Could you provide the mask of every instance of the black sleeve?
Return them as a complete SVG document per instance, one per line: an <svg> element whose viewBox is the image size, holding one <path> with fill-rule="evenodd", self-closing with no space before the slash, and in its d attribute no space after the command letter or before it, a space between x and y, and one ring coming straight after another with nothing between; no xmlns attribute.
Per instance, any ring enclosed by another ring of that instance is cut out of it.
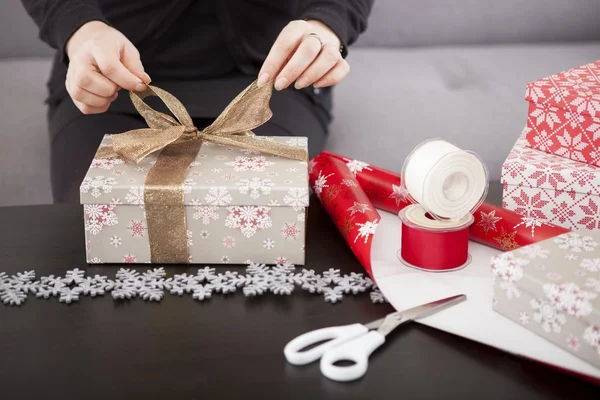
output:
<svg viewBox="0 0 600 400"><path fill-rule="evenodd" d="M21 0L27 12L39 28L39 38L53 48L58 50L63 62L67 62L67 57L65 51L65 46L71 35L85 23L96 20L108 23L104 17L96 0Z"/></svg>
<svg viewBox="0 0 600 400"><path fill-rule="evenodd" d="M353 44L358 38L367 28L367 21L373 5L374 0L303 0L300 19L313 19L321 21L332 29L340 39L342 43L342 48L341 50L343 58L347 56L347 47Z"/></svg>

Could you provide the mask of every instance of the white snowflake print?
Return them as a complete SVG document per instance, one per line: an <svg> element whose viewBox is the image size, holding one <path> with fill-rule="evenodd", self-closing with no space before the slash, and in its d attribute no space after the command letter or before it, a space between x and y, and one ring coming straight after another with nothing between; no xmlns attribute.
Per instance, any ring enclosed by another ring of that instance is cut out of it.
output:
<svg viewBox="0 0 600 400"><path fill-rule="evenodd" d="M533 244L528 246L522 247L519 251L519 253L524 255L532 259L538 258L545 259L547 258L549 254L549 250L538 244Z"/></svg>
<svg viewBox="0 0 600 400"><path fill-rule="evenodd" d="M114 211L117 206L102 204L84 204L85 224L85 230L94 235L96 235L101 232L104 227L118 225L118 218Z"/></svg>
<svg viewBox="0 0 600 400"><path fill-rule="evenodd" d="M367 204L360 203L355 201L353 205L346 210L350 212L350 216L352 216L356 213L364 213L371 210L370 206Z"/></svg>
<svg viewBox="0 0 600 400"><path fill-rule="evenodd" d="M266 173L266 176L271 177L277 177L279 176L279 172L275 171L270 171Z"/></svg>
<svg viewBox="0 0 600 400"><path fill-rule="evenodd" d="M203 176L203 173L200 171L193 171L191 175L191 176L195 177L199 177Z"/></svg>
<svg viewBox="0 0 600 400"><path fill-rule="evenodd" d="M218 155L214 157L216 159L222 161L228 159L229 157L225 155Z"/></svg>
<svg viewBox="0 0 600 400"><path fill-rule="evenodd" d="M85 193L89 192L92 196L96 198L100 197L102 193L108 194L112 192L113 186L117 184L114 178L110 177L98 176L93 177L85 177L80 187L81 192Z"/></svg>
<svg viewBox="0 0 600 400"><path fill-rule="evenodd" d="M534 311L533 317L535 322L541 324L543 330L548 333L553 332L557 334L561 332L561 327L566 324L566 319L565 315L553 307L550 303L540 299L532 299L530 303L531 306Z"/></svg>
<svg viewBox="0 0 600 400"><path fill-rule="evenodd" d="M101 259L97 258L99 257L95 257L88 261L91 264L100 264L102 263Z"/></svg>
<svg viewBox="0 0 600 400"><path fill-rule="evenodd" d="M191 194L193 187L197 185L197 184L193 179L189 178L186 178L182 186L183 193L186 194Z"/></svg>
<svg viewBox="0 0 600 400"><path fill-rule="evenodd" d="M266 156L255 156L253 157L237 156L234 161L226 163L225 165L233 167L235 172L248 171L253 171L258 172L265 171L266 168L275 165L275 163L271 161L267 161Z"/></svg>
<svg viewBox="0 0 600 400"><path fill-rule="evenodd" d="M284 199L285 204L290 206L297 207L304 207L308 205L309 201L308 190L303 188L290 188Z"/></svg>
<svg viewBox="0 0 600 400"><path fill-rule="evenodd" d="M305 222L306 220L306 213L304 212L299 212L297 215L297 221L300 222Z"/></svg>
<svg viewBox="0 0 600 400"><path fill-rule="evenodd" d="M228 256L222 256L221 258L221 262L224 263L229 263L230 260Z"/></svg>
<svg viewBox="0 0 600 400"><path fill-rule="evenodd" d="M250 238L256 233L258 229L266 229L272 227L272 222L269 213L271 209L270 207L260 206L232 206L228 208L229 214L225 222L226 227L237 229L239 229L245 237Z"/></svg>
<svg viewBox="0 0 600 400"><path fill-rule="evenodd" d="M305 137L299 137L295 138L291 138L289 139L284 143L290 146L300 147L304 147L307 146L307 138Z"/></svg>
<svg viewBox="0 0 600 400"><path fill-rule="evenodd" d="M240 149L239 151L244 154L247 155L257 155L261 153L257 150L251 149Z"/></svg>
<svg viewBox="0 0 600 400"><path fill-rule="evenodd" d="M197 220L201 220L202 224L206 225L210 224L211 220L216 220L220 218L218 212L219 208L216 206L194 206L194 211L193 218Z"/></svg>
<svg viewBox="0 0 600 400"><path fill-rule="evenodd" d="M347 160L346 164L351 173L355 176L356 176L357 172L362 172L363 170L372 171L372 168L366 163L361 161L355 160Z"/></svg>
<svg viewBox="0 0 600 400"><path fill-rule="evenodd" d="M296 172L297 172L297 168L293 167L289 168L287 168L286 171L291 173Z"/></svg>
<svg viewBox="0 0 600 400"><path fill-rule="evenodd" d="M222 241L223 246L227 248L231 248L235 247L236 243L236 241L234 237L230 236L226 236Z"/></svg>
<svg viewBox="0 0 600 400"><path fill-rule="evenodd" d="M279 201L275 199L271 199L270 201L269 199L268 206L274 207L279 206L280 206L280 205Z"/></svg>
<svg viewBox="0 0 600 400"><path fill-rule="evenodd" d="M600 293L600 279L590 278L588 278L586 282L586 287L590 287L593 290L599 293Z"/></svg>
<svg viewBox="0 0 600 400"><path fill-rule="evenodd" d="M582 136L581 133L577 134L573 138L566 129L562 135L556 134L555 136L559 142L562 147L556 151L556 154L576 161L585 162L586 160L581 150L585 149L589 145L586 143L581 141Z"/></svg>
<svg viewBox="0 0 600 400"><path fill-rule="evenodd" d="M395 200L396 206L399 206L400 203L403 202L407 201L409 198L409 194L408 190L401 185L396 185L392 184L392 192L389 197L390 198Z"/></svg>
<svg viewBox="0 0 600 400"><path fill-rule="evenodd" d="M549 106L545 104L544 105L536 104L536 109L531 112L530 116L536 119L535 122L538 127L544 122L553 130L555 124L560 124L561 121L557 114L558 108Z"/></svg>
<svg viewBox="0 0 600 400"><path fill-rule="evenodd" d="M205 201L210 205L217 206L223 206L227 205L232 201L232 197L228 192L226 187L210 187L209 191L205 197Z"/></svg>
<svg viewBox="0 0 600 400"><path fill-rule="evenodd" d="M199 166L202 164L200 161L195 160L191 162L189 166L191 168ZM206 145L206 143L202 144L205 145Z"/></svg>
<svg viewBox="0 0 600 400"><path fill-rule="evenodd" d="M343 179L342 181L342 185L344 185L348 187L357 187L359 186L357 182L355 180L347 179ZM395 198L391 196L393 196L393 192L392 195L390 195L391 198ZM397 206L398 204L398 199L397 201Z"/></svg>
<svg viewBox="0 0 600 400"><path fill-rule="evenodd" d="M129 203L136 204L140 204L138 205L144 204L144 188L139 186L134 186L129 189L129 190L125 198L125 200Z"/></svg>
<svg viewBox="0 0 600 400"><path fill-rule="evenodd" d="M577 352L578 351L580 347L580 343L579 339L575 336L573 335L569 335L566 340L569 347L573 352Z"/></svg>
<svg viewBox="0 0 600 400"><path fill-rule="evenodd" d="M119 247L122 243L122 239L116 235L110 238L110 243L114 248Z"/></svg>
<svg viewBox="0 0 600 400"><path fill-rule="evenodd" d="M565 255L565 258L570 261L574 261L578 259L578 256L572 253L568 253L570 254Z"/></svg>
<svg viewBox="0 0 600 400"><path fill-rule="evenodd" d="M144 237L144 232L146 229L142 220L132 220L127 228L130 232L132 237Z"/></svg>
<svg viewBox="0 0 600 400"><path fill-rule="evenodd" d="M589 327L584 330L583 338L585 342L591 346L596 348L598 354L600 357L600 327L594 325L590 325Z"/></svg>
<svg viewBox="0 0 600 400"><path fill-rule="evenodd" d="M378 225L378 221L368 221L364 223L356 223L355 225L359 227L357 235L355 238L354 242L356 243L356 241L360 238L364 238L364 243L366 244L371 235L374 235Z"/></svg>
<svg viewBox="0 0 600 400"><path fill-rule="evenodd" d="M271 194L271 188L276 184L269 179L262 179L258 177L254 177L251 179L243 179L236 183L239 187L240 193L245 195L249 194L252 199L257 199L262 195L260 194L267 195Z"/></svg>
<svg viewBox="0 0 600 400"><path fill-rule="evenodd" d="M187 230L186 235L187 241L187 245L188 247L192 247L193 245L193 232L191 230Z"/></svg>
<svg viewBox="0 0 600 400"><path fill-rule="evenodd" d="M136 166L135 171L140 172L145 172L147 169L144 167L139 166L141 167L137 167Z"/></svg>
<svg viewBox="0 0 600 400"><path fill-rule="evenodd" d="M309 174L312 174L313 171L315 166L317 165L317 162L313 159L309 161L307 165L307 169Z"/></svg>
<svg viewBox="0 0 600 400"><path fill-rule="evenodd" d="M520 322L524 325L528 325L530 321L530 318L527 312L520 312L519 318Z"/></svg>
<svg viewBox="0 0 600 400"><path fill-rule="evenodd" d="M91 164L90 168L93 169L104 169L108 170L112 169L116 165L124 164L124 160L123 160L119 158L109 157L110 158L106 158L94 159Z"/></svg>
<svg viewBox="0 0 600 400"><path fill-rule="evenodd" d="M599 244L593 240L591 236L583 236L576 232L570 232L558 236L553 239L554 243L558 244L559 248L564 249L568 249L573 252L578 253L584 251L593 251L596 246Z"/></svg>
<svg viewBox="0 0 600 400"><path fill-rule="evenodd" d="M231 181L237 178L237 175L230 173L229 173L221 176L221 178L227 181Z"/></svg>
<svg viewBox="0 0 600 400"><path fill-rule="evenodd" d="M125 171L118 169L114 171L113 170L113 175L117 176L121 176L125 175Z"/></svg>
<svg viewBox="0 0 600 400"><path fill-rule="evenodd" d="M534 231L536 227L540 227L543 225L547 225L546 223L534 217L528 216L530 217L522 217L520 223L514 226L514 229L516 229L520 227L520 226L524 226L526 228L531 228L531 237L534 237Z"/></svg>
<svg viewBox="0 0 600 400"><path fill-rule="evenodd" d="M585 260L584 258L580 264L580 267L585 269L591 272L600 272L600 258L595 258L591 259L587 258Z"/></svg>
<svg viewBox="0 0 600 400"><path fill-rule="evenodd" d="M136 263L137 261L137 260L136 256L130 253L129 253L123 256L123 263Z"/></svg>
<svg viewBox="0 0 600 400"><path fill-rule="evenodd" d="M294 223L285 223L284 227L281 230L282 235L286 238L284 239L289 239L296 240L299 234L300 234L300 230L296 224Z"/></svg>
<svg viewBox="0 0 600 400"><path fill-rule="evenodd" d="M555 308L578 318L587 316L592 312L593 308L592 304L590 301L595 299L597 295L589 292L583 291L577 284L570 282L557 285L553 284L544 284L543 289L545 294L548 299Z"/></svg>
<svg viewBox="0 0 600 400"><path fill-rule="evenodd" d="M213 168L212 167L211 172L215 173L219 173L223 171L223 169L219 168Z"/></svg>
<svg viewBox="0 0 600 400"><path fill-rule="evenodd" d="M204 230L200 232L200 238L203 239L207 239L210 235L208 231Z"/></svg>
<svg viewBox="0 0 600 400"><path fill-rule="evenodd" d="M110 202L111 205L119 205L123 204L121 200L118 198L113 197Z"/></svg>
<svg viewBox="0 0 600 400"><path fill-rule="evenodd" d="M332 173L328 175L322 175L322 171L319 171L319 174L317 178L314 183L314 188L315 194L319 197L324 189L328 187L327 180L330 177L334 175L334 173Z"/></svg>
<svg viewBox="0 0 600 400"><path fill-rule="evenodd" d="M523 276L523 266L528 265L530 261L524 258L515 257L513 253L505 252L493 258L491 265L492 272L496 276L504 281L511 282L519 281Z"/></svg>
<svg viewBox="0 0 600 400"><path fill-rule="evenodd" d="M507 298L507 299L511 300L514 298L518 298L522 295L519 289L513 281L501 281L499 285L500 289L504 292Z"/></svg>
<svg viewBox="0 0 600 400"><path fill-rule="evenodd" d="M275 246L275 241L270 238L268 238L263 241L263 247L269 250L273 249Z"/></svg>

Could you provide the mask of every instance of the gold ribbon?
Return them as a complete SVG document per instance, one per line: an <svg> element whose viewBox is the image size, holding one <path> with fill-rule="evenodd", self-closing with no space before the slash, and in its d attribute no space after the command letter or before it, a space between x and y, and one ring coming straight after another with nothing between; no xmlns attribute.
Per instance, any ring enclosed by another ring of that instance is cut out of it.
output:
<svg viewBox="0 0 600 400"><path fill-rule="evenodd" d="M133 130L111 136L111 146L100 147L95 157L102 158L118 156L129 162L138 163L148 155L160 150L156 163L150 169L145 181L144 190L144 199L152 263L188 263L187 231L185 213L183 186L189 165L194 161L204 140L223 145L255 150L265 153L307 162L308 155L305 149L257 138L252 131L269 120L272 114L269 104L272 93L272 85L264 85L259 88L255 80L232 101L212 124L202 130L196 128L190 115L178 99L166 91L154 86L148 86L146 90L138 93L130 92L130 97L136 109L150 128ZM144 98L152 95L159 97L175 117L154 110L144 102Z"/></svg>

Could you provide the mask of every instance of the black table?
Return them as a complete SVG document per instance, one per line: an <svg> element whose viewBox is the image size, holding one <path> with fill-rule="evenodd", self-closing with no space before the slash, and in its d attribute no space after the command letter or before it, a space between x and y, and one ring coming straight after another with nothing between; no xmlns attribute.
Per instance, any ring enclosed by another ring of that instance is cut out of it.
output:
<svg viewBox="0 0 600 400"><path fill-rule="evenodd" d="M372 304L368 295L348 296L335 306L324 302L322 297L298 291L290 296L266 295L249 299L242 294L218 295L200 304L189 296L178 297L167 294L159 304L141 300L117 301L109 295L99 298L83 297L80 302L67 305L59 303L57 298L42 300L31 296L22 307L0 306L0 399L52 398L71 399L231 398L366 399L427 399L431 398L500 399L600 398L600 388L571 376L480 344L417 324L409 324L393 333L385 344L371 358L367 375L359 381L344 384L331 381L321 375L317 364L297 368L286 363L282 353L284 345L298 334L328 325L370 321L393 311L389 305ZM37 275L62 274L68 269L86 269L87 273L114 276L117 266L89 266L85 263L82 212L80 206L31 206L0 208L0 270L9 274L34 269ZM332 267L341 269L343 274L363 271L316 199L312 197L308 220L307 268L323 271ZM488 200L495 203L500 201L501 186L491 184ZM201 265L189 267L167 267L168 275L197 270Z"/></svg>

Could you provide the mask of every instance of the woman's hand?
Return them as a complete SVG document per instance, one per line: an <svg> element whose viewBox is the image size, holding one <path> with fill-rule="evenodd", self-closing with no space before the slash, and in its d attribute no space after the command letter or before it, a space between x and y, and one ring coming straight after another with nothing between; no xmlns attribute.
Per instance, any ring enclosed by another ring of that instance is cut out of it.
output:
<svg viewBox="0 0 600 400"><path fill-rule="evenodd" d="M150 77L145 73L138 50L123 34L100 21L93 21L85 24L75 32L66 44L66 52L69 59L69 64L66 80L66 89L77 107L85 114L95 114L105 112L117 96L118 92L121 88L133 91L142 91L150 81Z"/></svg>
<svg viewBox="0 0 600 400"><path fill-rule="evenodd" d="M322 22L314 20L297 20L289 23L281 32L268 55L259 73L258 84L260 86L273 81L276 90L281 90L286 88L295 81L295 88L299 90L314 83L314 88L331 86L341 81L349 72L349 65L341 56L340 48L341 42L335 33Z"/></svg>

